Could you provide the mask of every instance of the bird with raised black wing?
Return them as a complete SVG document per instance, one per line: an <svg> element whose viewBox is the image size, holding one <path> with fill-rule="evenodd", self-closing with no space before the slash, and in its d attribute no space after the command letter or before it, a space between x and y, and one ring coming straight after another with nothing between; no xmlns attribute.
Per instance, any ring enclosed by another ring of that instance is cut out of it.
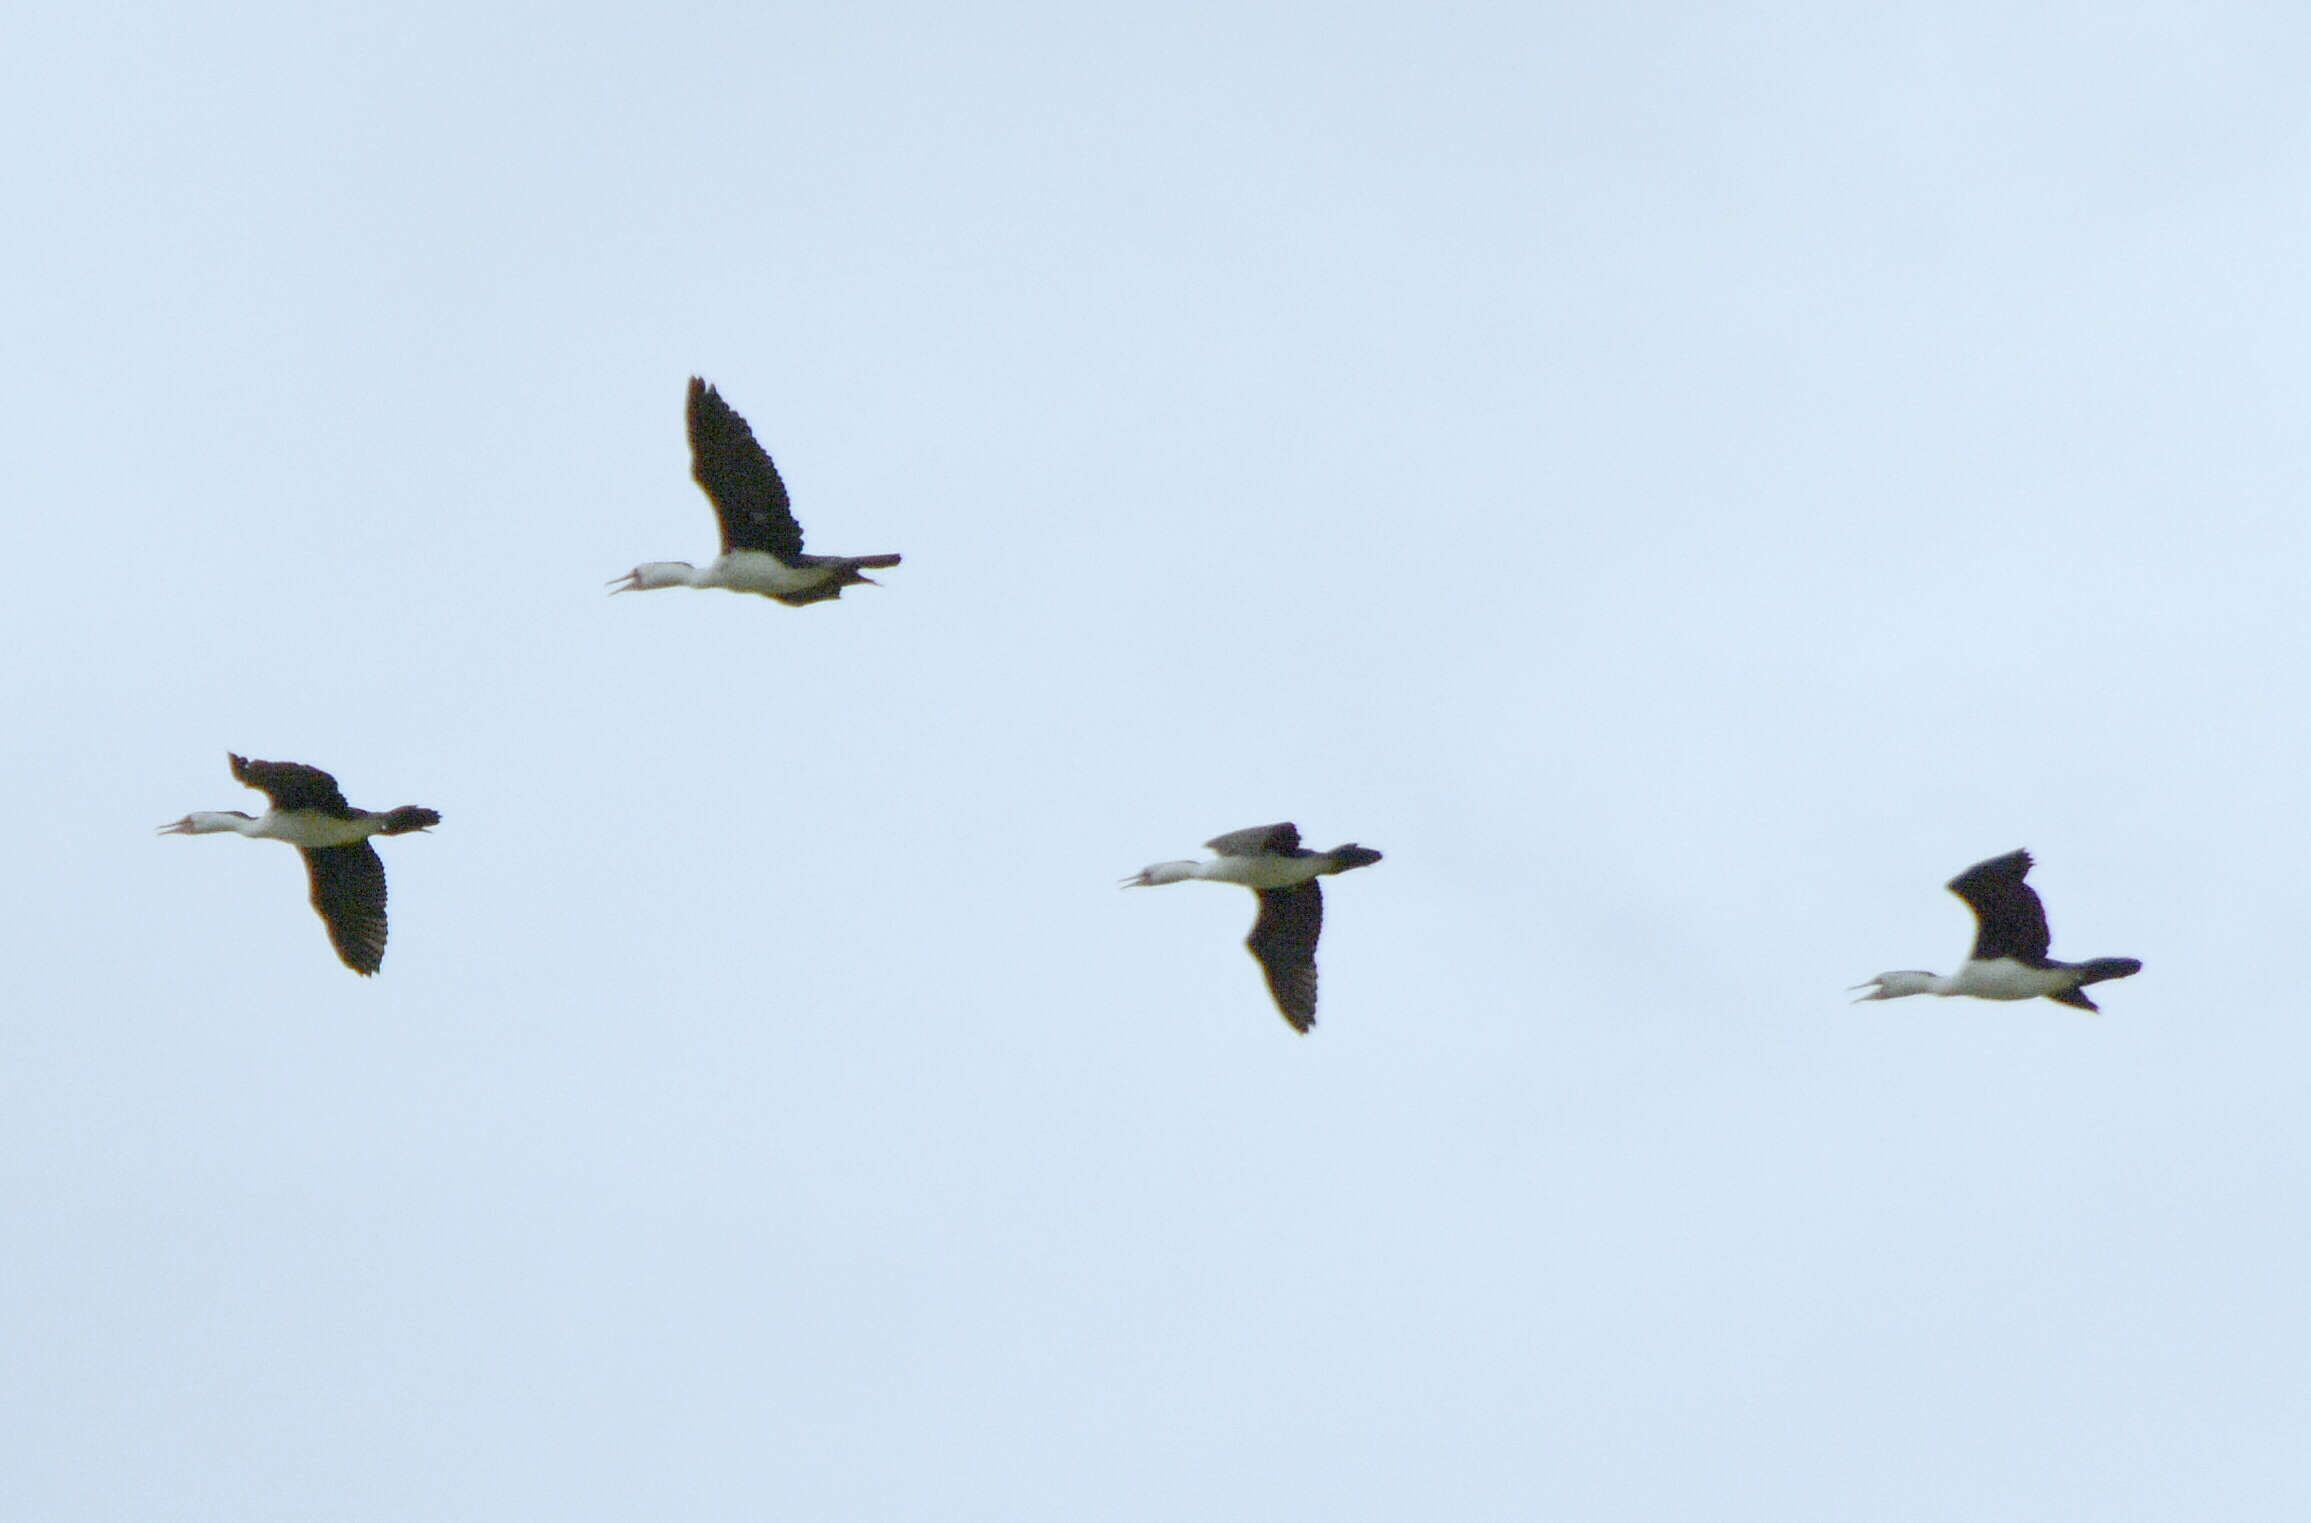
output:
<svg viewBox="0 0 2311 1523"><path fill-rule="evenodd" d="M710 498L721 527L722 555L702 569L683 562L644 563L610 584L612 593L682 586L759 594L795 607L838 598L845 586L876 583L862 571L900 565L901 555L835 556L805 553L802 528L791 511L787 490L769 454L756 440L749 425L706 381L693 377L688 384L687 419L693 477Z"/></svg>
<svg viewBox="0 0 2311 1523"><path fill-rule="evenodd" d="M1928 994L2010 1000L2044 997L2092 1012L2100 1010L2084 989L2093 983L2132 976L2143 968L2139 958L2102 957L2072 964L2050 958L2050 932L2042 900L2025 879L2034 862L2028 850L2018 850L1969 867L1946 885L1974 912L1979 929L1970 955L1954 975L1944 976L1917 969L1886 972L1855 988L1871 990L1855 1002Z"/></svg>

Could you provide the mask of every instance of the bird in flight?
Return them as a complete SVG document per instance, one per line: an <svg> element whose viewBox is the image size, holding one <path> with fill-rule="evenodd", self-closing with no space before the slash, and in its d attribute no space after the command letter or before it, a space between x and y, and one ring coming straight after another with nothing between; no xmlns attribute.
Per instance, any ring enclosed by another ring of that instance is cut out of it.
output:
<svg viewBox="0 0 2311 1523"><path fill-rule="evenodd" d="M270 807L263 816L254 818L240 811L196 811L159 829L158 833L189 835L229 832L256 839L280 840L300 849L308 871L312 902L344 964L365 978L378 972L387 942L387 885L382 861L368 838L426 831L442 819L433 809L410 805L383 812L352 808L329 773L305 764L251 760L228 755L234 779L267 795Z"/></svg>
<svg viewBox="0 0 2311 1523"><path fill-rule="evenodd" d="M610 584L612 593L680 586L758 593L794 607L837 598L847 585L875 582L862 571L900 565L901 555L835 556L804 553L802 528L793 515L786 488L769 454L756 440L749 425L706 381L693 377L688 384L687 417L693 476L712 502L721 527L722 555L702 569L683 562L646 562Z"/></svg>
<svg viewBox="0 0 2311 1523"><path fill-rule="evenodd" d="M2102 957L2072 964L2049 957L2050 932L2042 900L2024 880L2034 861L2027 850L2019 850L1970 866L1946 885L1974 912L1979 928L1970 956L1951 977L1913 969L1887 972L1855 988L1872 990L1855 1002L1929 994L2016 1001L2042 996L2092 1012L2100 1009L2084 990L2088 984L2132 976L2143 968L2139 958Z"/></svg>
<svg viewBox="0 0 2311 1523"><path fill-rule="evenodd" d="M1230 832L1205 843L1215 860L1159 862L1122 881L1124 887L1161 885L1192 879L1235 883L1254 890L1260 907L1246 945L1263 970L1270 992L1284 1018L1296 1031L1306 1034L1315 1022L1318 978L1315 954L1323 923L1323 896L1317 878L1371 865L1382 859L1381 852L1350 843L1320 853L1301 847L1298 827L1288 822Z"/></svg>

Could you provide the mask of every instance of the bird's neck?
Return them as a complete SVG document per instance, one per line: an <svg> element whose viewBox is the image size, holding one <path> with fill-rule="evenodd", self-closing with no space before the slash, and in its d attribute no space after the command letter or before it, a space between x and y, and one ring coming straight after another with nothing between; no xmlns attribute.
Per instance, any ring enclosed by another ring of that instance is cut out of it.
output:
<svg viewBox="0 0 2311 1523"><path fill-rule="evenodd" d="M1883 974L1879 980L1884 989L1883 999L1923 994L1947 995L1954 991L1956 979L1930 972L1915 970L1902 970Z"/></svg>
<svg viewBox="0 0 2311 1523"><path fill-rule="evenodd" d="M227 832L250 836L258 834L261 821L236 811L194 811L186 817L180 833L189 834L221 833Z"/></svg>
<svg viewBox="0 0 2311 1523"><path fill-rule="evenodd" d="M622 590L655 590L669 587L699 585L699 571L689 563L675 562L658 562L639 565L633 570L631 586Z"/></svg>

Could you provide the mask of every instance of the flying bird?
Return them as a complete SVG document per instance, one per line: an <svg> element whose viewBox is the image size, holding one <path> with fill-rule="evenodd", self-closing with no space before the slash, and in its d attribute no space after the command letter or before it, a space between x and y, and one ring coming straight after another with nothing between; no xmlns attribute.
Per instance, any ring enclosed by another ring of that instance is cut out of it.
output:
<svg viewBox="0 0 2311 1523"><path fill-rule="evenodd" d="M1971 866L1946 886L1968 904L1978 921L1978 933L1970 956L1950 978L1914 969L1888 972L1853 988L1873 990L1855 1002L1896 998L1926 993L2000 1000L2019 1000L2042 996L2092 1012L2100 1009L2085 992L2085 985L2134 975L2143 968L2140 960L2128 957L2102 957L2075 964L2049 958L2050 931L2041 899L2024 880L2034 861L2024 849Z"/></svg>
<svg viewBox="0 0 2311 1523"><path fill-rule="evenodd" d="M1261 904L1246 945L1263 970L1269 988L1285 1021L1305 1035L1315 1022L1318 979L1315 954L1323 922L1323 898L1317 878L1371 865L1382 859L1381 852L1350 843L1321 854L1301 847L1297 827L1289 822L1229 832L1204 843L1216 860L1160 862L1123 881L1123 887L1163 885L1194 878L1242 885L1255 891Z"/></svg>
<svg viewBox="0 0 2311 1523"><path fill-rule="evenodd" d="M229 832L252 838L284 841L299 848L307 865L312 903L325 924L341 961L364 978L379 971L387 939L387 885L382 861L367 838L424 831L441 821L437 810L409 805L381 813L350 807L331 774L304 764L250 760L238 755L228 755L233 778L266 794L271 807L258 819L239 811L195 811L157 833L189 835Z"/></svg>
<svg viewBox="0 0 2311 1523"><path fill-rule="evenodd" d="M682 562L646 562L610 584L612 593L680 586L758 593L794 607L837 598L845 587L857 583L876 584L861 568L889 568L901 563L897 553L852 557L806 554L803 549L803 530L791 512L788 493L770 456L756 440L748 424L706 381L693 377L688 386L687 421L694 479L708 495L720 522L723 553L703 570Z"/></svg>

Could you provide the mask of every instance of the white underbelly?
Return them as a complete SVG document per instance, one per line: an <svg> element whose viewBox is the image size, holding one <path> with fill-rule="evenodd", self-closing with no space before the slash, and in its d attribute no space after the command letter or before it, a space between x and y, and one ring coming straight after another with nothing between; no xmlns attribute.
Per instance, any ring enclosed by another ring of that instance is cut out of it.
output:
<svg viewBox="0 0 2311 1523"><path fill-rule="evenodd" d="M826 581L831 572L825 567L790 567L768 553L759 551L732 551L720 558L714 567L718 583L729 590L783 596L807 590Z"/></svg>
<svg viewBox="0 0 2311 1523"><path fill-rule="evenodd" d="M2023 1000L2059 992L2074 985L2075 976L2072 970L2035 968L2009 958L1987 961L1970 961L1962 966L1953 994L1998 1000Z"/></svg>
<svg viewBox="0 0 2311 1523"><path fill-rule="evenodd" d="M1207 875L1258 890L1286 887L1307 881L1319 875L1320 859L1313 857L1232 857L1219 859L1215 866L1222 870Z"/></svg>
<svg viewBox="0 0 2311 1523"><path fill-rule="evenodd" d="M376 833L376 822L366 819L344 820L316 814L293 814L276 819L271 836L301 848L322 848L346 845L363 840Z"/></svg>

